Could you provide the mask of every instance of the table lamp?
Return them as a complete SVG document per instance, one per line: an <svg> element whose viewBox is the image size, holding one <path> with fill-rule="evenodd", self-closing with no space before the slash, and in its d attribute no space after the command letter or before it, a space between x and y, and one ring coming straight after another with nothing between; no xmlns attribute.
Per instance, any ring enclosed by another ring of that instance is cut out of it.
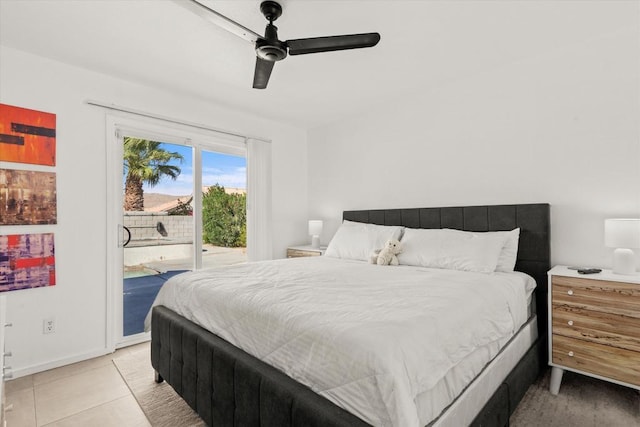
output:
<svg viewBox="0 0 640 427"><path fill-rule="evenodd" d="M316 249L320 248L320 234L322 233L323 225L323 220L308 220L308 234L312 236L312 241L311 246Z"/></svg>
<svg viewBox="0 0 640 427"><path fill-rule="evenodd" d="M636 274L636 265L634 253L631 248L640 248L640 219L632 218L624 219L605 219L605 246L615 248L613 259L613 273L620 274L631 275Z"/></svg>

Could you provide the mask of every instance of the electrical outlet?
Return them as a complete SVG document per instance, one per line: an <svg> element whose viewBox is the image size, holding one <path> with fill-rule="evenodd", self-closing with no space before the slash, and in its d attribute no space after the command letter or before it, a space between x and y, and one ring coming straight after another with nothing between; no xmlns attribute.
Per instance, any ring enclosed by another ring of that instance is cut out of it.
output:
<svg viewBox="0 0 640 427"><path fill-rule="evenodd" d="M50 334L55 332L55 320L52 318L48 319L44 319L43 322L43 334Z"/></svg>

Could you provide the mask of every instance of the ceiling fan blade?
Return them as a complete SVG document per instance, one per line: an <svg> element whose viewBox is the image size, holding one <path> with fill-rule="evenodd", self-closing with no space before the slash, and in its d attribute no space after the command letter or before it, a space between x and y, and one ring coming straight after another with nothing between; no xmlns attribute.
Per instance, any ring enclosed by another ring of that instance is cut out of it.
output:
<svg viewBox="0 0 640 427"><path fill-rule="evenodd" d="M254 75L253 88L258 89L265 89L269 80L272 70L274 66L275 62L265 60L261 58L257 57Z"/></svg>
<svg viewBox="0 0 640 427"><path fill-rule="evenodd" d="M187 9L208 21L250 42L255 43L258 39L262 39L262 36L238 23L195 0L174 0L175 3Z"/></svg>
<svg viewBox="0 0 640 427"><path fill-rule="evenodd" d="M372 47L376 45L380 39L379 33L367 33L363 34L358 34L334 36L309 38L302 39L286 40L289 50L289 55L296 55L323 52Z"/></svg>

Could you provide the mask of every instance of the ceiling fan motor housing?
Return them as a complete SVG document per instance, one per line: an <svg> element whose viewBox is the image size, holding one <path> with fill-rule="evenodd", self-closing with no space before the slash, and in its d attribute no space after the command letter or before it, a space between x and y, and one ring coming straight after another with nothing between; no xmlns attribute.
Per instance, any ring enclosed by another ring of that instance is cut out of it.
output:
<svg viewBox="0 0 640 427"><path fill-rule="evenodd" d="M287 44L278 40L277 27L270 23L267 26L265 32L265 39L260 39L256 41L255 48L257 56L265 60L273 62L279 61L283 59L287 56Z"/></svg>

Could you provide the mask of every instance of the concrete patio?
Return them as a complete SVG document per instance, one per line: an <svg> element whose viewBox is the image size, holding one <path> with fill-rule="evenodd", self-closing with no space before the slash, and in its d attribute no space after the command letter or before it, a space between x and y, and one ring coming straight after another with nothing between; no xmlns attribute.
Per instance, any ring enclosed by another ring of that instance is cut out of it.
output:
<svg viewBox="0 0 640 427"><path fill-rule="evenodd" d="M246 248L232 248L222 247L204 244L202 256L202 268L210 268L236 264L246 262ZM190 258L181 258L181 259L157 261L143 263L145 267L161 272L177 270L191 270L193 267L193 260Z"/></svg>

